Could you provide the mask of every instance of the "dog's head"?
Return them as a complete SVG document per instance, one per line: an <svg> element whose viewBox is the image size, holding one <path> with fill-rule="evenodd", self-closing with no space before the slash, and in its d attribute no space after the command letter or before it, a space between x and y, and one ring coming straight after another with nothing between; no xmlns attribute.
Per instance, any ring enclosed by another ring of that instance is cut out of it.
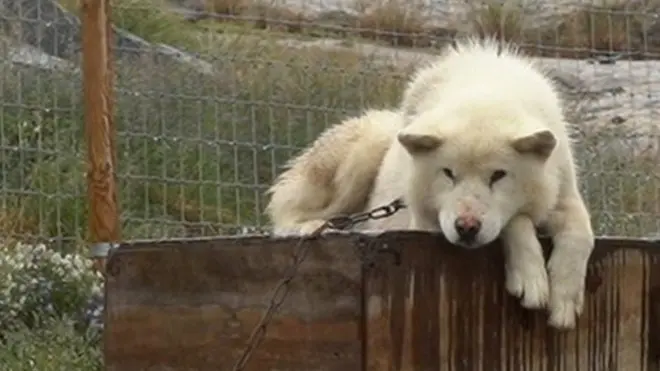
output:
<svg viewBox="0 0 660 371"><path fill-rule="evenodd" d="M547 180L545 165L557 144L556 136L533 117L516 111L493 109L445 113L441 110L427 112L420 115L398 134L398 141L412 157L412 178L409 183L408 198L413 201L429 223L436 224L450 242L469 248L479 247L494 241L511 218L522 211L534 198L543 197L544 192L538 192Z"/></svg>

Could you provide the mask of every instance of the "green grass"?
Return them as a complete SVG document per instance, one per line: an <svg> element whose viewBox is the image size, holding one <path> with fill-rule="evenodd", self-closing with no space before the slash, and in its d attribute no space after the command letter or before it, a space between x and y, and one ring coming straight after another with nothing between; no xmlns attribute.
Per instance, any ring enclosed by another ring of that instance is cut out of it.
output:
<svg viewBox="0 0 660 371"><path fill-rule="evenodd" d="M252 38L209 33L183 23L176 17L165 13L123 14L119 6L113 13L118 25L150 41L166 43L204 54L217 71L214 76L202 75L192 67L159 61L151 56L117 61L116 125L119 132L118 147L121 209L124 239L174 237L223 234L245 225L262 226L267 222L261 214L266 202L262 194L278 172L278 167L298 149L311 141L323 128L367 107L392 105L397 101L406 73L383 67L377 68L368 59L349 52L329 52L316 49L294 49L275 45L268 40L258 43ZM65 72L40 72L3 64L1 68L3 101L1 114L2 166L4 194L0 198L4 205L4 229L18 234L81 241L85 239L86 219L81 83L78 74Z"/></svg>
<svg viewBox="0 0 660 371"><path fill-rule="evenodd" d="M91 332L81 333L65 321L54 321L36 330L23 328L7 333L3 333L4 340L0 340L0 369L4 371L102 371L102 355L100 349L100 336Z"/></svg>
<svg viewBox="0 0 660 371"><path fill-rule="evenodd" d="M217 69L212 78L195 72L194 68L158 62L153 56L120 60L116 64L118 84L115 121L119 131L118 149L123 230L125 239L176 237L230 233L242 225L261 226L268 224L261 213L267 201L262 195L282 164L299 148L309 143L323 128L367 107L387 107L397 103L408 72L383 66L349 51L333 52L313 48L295 49L275 45L283 33L253 32L243 27L212 22L192 24L162 9L162 0L114 0L112 16L116 25L151 42L170 44L199 54ZM80 78L76 74L26 71L5 64L1 66L3 98L1 130L3 187L10 191L0 198L6 206L0 222L16 233L81 240L85 237L84 161ZM655 180L658 175L651 158L626 158L610 152L596 156L597 162L590 162L589 145L577 155L587 178L585 190L597 214L607 198L606 223L594 222L600 234L622 234L630 229L617 226L618 221L651 217L650 210L659 210L657 188L652 190L654 182L645 182L643 202L629 199L640 192L626 192L615 201L600 180L620 176L608 170L622 167ZM484 1L471 8L471 23L480 25L476 33L493 34L498 26L506 26L502 38L511 39L529 23L519 13L524 8L515 0L498 5ZM397 1L356 0L355 9L361 14L373 14L373 20L420 23L422 18L413 12L420 7L409 7L407 16L394 16L401 4ZM587 136L597 144L625 134L605 130ZM636 180L618 180L624 189L637 190ZM75 11L77 0L61 0L65 6ZM607 0L602 7L618 8L620 2ZM247 0L226 0L234 4L247 4ZM215 0L214 5L221 8L224 0ZM649 233L647 225L638 233Z"/></svg>

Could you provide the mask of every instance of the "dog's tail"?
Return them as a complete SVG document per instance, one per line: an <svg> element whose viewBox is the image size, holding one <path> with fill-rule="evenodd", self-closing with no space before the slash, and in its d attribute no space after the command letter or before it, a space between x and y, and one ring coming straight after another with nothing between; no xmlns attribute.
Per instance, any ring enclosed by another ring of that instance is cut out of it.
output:
<svg viewBox="0 0 660 371"><path fill-rule="evenodd" d="M275 235L311 233L329 218L337 215L362 211L366 205L381 163L401 124L401 115L395 111L381 110L368 110L362 116L349 118L325 131L307 148L299 155L288 162L285 171L279 175L272 187L267 192L271 199L265 210L273 224Z"/></svg>

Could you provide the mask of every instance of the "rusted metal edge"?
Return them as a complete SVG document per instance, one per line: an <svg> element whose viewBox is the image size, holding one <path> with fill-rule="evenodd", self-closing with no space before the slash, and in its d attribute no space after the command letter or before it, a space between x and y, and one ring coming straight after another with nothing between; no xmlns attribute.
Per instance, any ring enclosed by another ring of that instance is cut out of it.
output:
<svg viewBox="0 0 660 371"><path fill-rule="evenodd" d="M300 241L301 236L283 236L259 235L225 236L185 239L145 240L125 242L114 248L108 250L106 268L112 271L116 261L122 255L126 256L131 254L163 249L204 249L221 246L228 247L232 245L242 248L252 248L277 241L289 241L294 244ZM344 239L351 245L364 244L372 241L376 244L368 244L374 247L382 242L390 245L399 241L421 240L436 239L439 246L443 246L450 251L465 250L449 243L441 233L421 231L399 231L395 230L383 232L355 232L335 231L316 237L320 239ZM595 247L590 258L590 262L596 262L615 251L623 249L631 249L640 250L655 256L660 256L660 239L640 239L621 237L604 237L595 239ZM551 239L546 237L539 237L546 259L552 249ZM487 249L477 249L474 253L484 253ZM499 239L492 244L499 245Z"/></svg>
<svg viewBox="0 0 660 371"><path fill-rule="evenodd" d="M218 243L229 244L249 244L259 241L279 241L288 240L296 243L301 237L296 235L288 236L275 236L259 234L252 235L207 237L197 238L185 238L161 240L138 240L122 242L118 247L111 250L111 255L135 250L149 250L166 246L176 246L184 244L192 244L191 248L200 248L199 243L205 245ZM318 237L322 239L333 238L361 238L393 241L402 239L429 238L439 239L438 244L451 245L441 233L418 231L391 230L384 232L357 232L333 231ZM601 237L596 239L594 254L605 248L616 245L626 245L616 248L652 250L660 253L660 239L617 237ZM539 239L543 246L551 246L551 239L542 235Z"/></svg>
<svg viewBox="0 0 660 371"><path fill-rule="evenodd" d="M157 249L176 250L185 254L184 249L194 249L198 252L203 250L224 249L266 248L275 242L289 241L293 247L300 240L300 236L277 237L268 235L245 235L199 238L194 239L148 240L126 242L111 250L108 261L110 276L114 274L113 266L119 266L118 262L123 259L130 259L143 253L153 252ZM395 250L400 251L406 244L417 240L426 244L430 242L446 249L447 252L466 251L459 247L453 248L440 233L434 233L419 231L355 232L333 232L317 237L321 240L332 240L351 245L372 241L390 246ZM657 265L660 254L660 239L644 239L605 237L596 239L596 246L591 260L595 267L598 261L612 253L626 249L634 249L641 250L650 257L653 265ZM651 274L650 283L651 287L648 297L649 333L648 343L649 361L656 367L660 358L660 337L656 335L660 325L660 276ZM539 237L540 241L547 251L551 246L551 240L547 237ZM368 349L364 342L366 330L366 323L361 322L362 348ZM473 251L477 254L494 250L486 248ZM361 302L363 314L365 303ZM106 291L106 299L110 292ZM498 240L494 245L500 245Z"/></svg>
<svg viewBox="0 0 660 371"><path fill-rule="evenodd" d="M101 243L95 243L90 246L90 248L88 257L93 258L105 258L109 255L111 250L118 248L121 245L117 243L107 243L103 242Z"/></svg>

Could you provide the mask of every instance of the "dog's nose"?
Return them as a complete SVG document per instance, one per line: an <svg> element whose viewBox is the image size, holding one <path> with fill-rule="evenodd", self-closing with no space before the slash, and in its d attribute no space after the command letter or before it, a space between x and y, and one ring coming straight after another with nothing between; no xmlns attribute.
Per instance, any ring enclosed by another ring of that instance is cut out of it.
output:
<svg viewBox="0 0 660 371"><path fill-rule="evenodd" d="M462 242L470 243L474 241L481 227L481 222L474 218L464 217L460 217L455 220L455 229L459 237Z"/></svg>

